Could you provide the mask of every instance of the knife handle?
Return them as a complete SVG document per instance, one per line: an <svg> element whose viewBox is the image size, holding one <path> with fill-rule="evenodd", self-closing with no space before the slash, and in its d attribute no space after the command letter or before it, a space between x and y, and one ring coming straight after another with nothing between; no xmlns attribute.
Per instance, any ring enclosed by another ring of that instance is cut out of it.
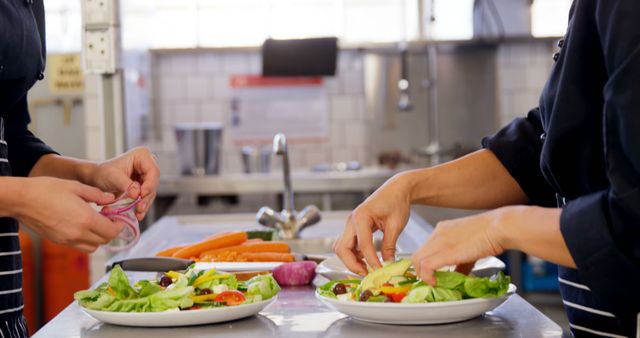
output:
<svg viewBox="0 0 640 338"><path fill-rule="evenodd" d="M163 272L172 270L177 271L182 271L187 269L194 261L185 259L166 257L147 257L143 258L132 258L114 262L114 263L107 267L109 271L116 265L120 265L123 270L132 271L144 271Z"/></svg>

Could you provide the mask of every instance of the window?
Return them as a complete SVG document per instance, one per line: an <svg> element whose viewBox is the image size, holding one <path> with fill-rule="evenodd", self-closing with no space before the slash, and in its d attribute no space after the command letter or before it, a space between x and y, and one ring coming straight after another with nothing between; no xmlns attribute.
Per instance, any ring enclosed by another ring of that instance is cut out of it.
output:
<svg viewBox="0 0 640 338"><path fill-rule="evenodd" d="M261 45L266 38L301 38L325 36L336 36L346 42L395 42L405 40L414 40L418 38L418 0L154 0L121 0L123 29L122 36L124 49L236 46L252 46Z"/></svg>
<svg viewBox="0 0 640 338"><path fill-rule="evenodd" d="M425 28L429 37L436 40L460 40L471 39L473 36L473 6L474 0L434 0L432 3L432 15L434 20Z"/></svg>
<svg viewBox="0 0 640 338"><path fill-rule="evenodd" d="M563 36L567 30L569 10L571 6L572 0L535 0L532 6L532 35L535 37L548 37Z"/></svg>
<svg viewBox="0 0 640 338"><path fill-rule="evenodd" d="M51 53L79 52L81 44L81 33L82 29L81 22L81 17L80 0L48 0L45 2L46 14L45 24L47 47L47 51Z"/></svg>

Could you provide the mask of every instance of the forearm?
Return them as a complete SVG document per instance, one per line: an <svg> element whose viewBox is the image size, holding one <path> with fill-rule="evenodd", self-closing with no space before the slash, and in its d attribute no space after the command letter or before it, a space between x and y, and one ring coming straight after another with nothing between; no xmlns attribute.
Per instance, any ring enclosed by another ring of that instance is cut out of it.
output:
<svg viewBox="0 0 640 338"><path fill-rule="evenodd" d="M495 225L498 241L504 249L520 250L526 253L560 265L572 268L577 267L562 236L560 229L560 215L563 209L557 208L547 208L527 206L513 206L495 210L498 220Z"/></svg>
<svg viewBox="0 0 640 338"><path fill-rule="evenodd" d="M47 176L78 181L87 184L91 185L91 172L95 169L96 164L92 162L62 156L54 154L51 154L42 156L31 170L29 174L30 177L43 176Z"/></svg>
<svg viewBox="0 0 640 338"><path fill-rule="evenodd" d="M399 178L404 181L410 194L411 203L454 208L471 209L489 209L509 205L528 203L528 198L518 184L490 150L480 150L464 157L435 167L410 171L402 174Z"/></svg>

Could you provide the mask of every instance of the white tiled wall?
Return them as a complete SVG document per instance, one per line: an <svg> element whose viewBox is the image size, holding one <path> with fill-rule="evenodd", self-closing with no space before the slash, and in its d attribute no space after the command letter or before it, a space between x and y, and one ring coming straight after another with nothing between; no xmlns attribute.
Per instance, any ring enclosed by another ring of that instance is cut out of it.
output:
<svg viewBox="0 0 640 338"><path fill-rule="evenodd" d="M258 52L230 52L212 51L151 53L151 117L158 126L159 135L148 144L158 156L164 174L177 174L176 143L173 129L174 123L218 121L229 124L231 92L228 85L230 74L260 74L261 60ZM338 60L338 76L325 78L324 85L326 89L329 125L328 140L324 142L296 144L291 146L291 164L294 169L306 169L318 163L357 160L367 165L374 164L377 151L386 148L379 146L380 138L389 133L400 135L408 130L419 130L412 138L413 147L424 144L426 126L420 106L414 112L398 114L398 126L389 130L381 127L381 122L375 120L386 117L368 113L364 90L364 53L352 51L341 51ZM498 111L496 128L509 122L515 117L524 116L529 110L537 105L538 98L553 64L551 57L555 48L554 41L536 41L503 43L498 47L496 56ZM234 145L228 132L223 135L222 164L221 173L241 172L240 146ZM280 165L275 160L274 169ZM415 123L421 124L416 129Z"/></svg>
<svg viewBox="0 0 640 338"><path fill-rule="evenodd" d="M498 49L497 58L497 79L499 102L499 123L503 125L508 123L515 118L525 116L530 109L538 106L538 99L553 65L552 57L555 47L555 43L547 41L502 44Z"/></svg>
<svg viewBox="0 0 640 338"><path fill-rule="evenodd" d="M161 133L150 145L157 155L164 174L177 174L176 145L173 127L175 123L186 122L204 122L217 121L228 125L230 118L230 101L229 76L236 74L259 74L261 70L261 61L259 52L249 52L241 53L202 51L203 52L165 53L152 54L151 76L153 83L152 100ZM303 143L293 144L290 148L290 159L292 167L298 169L307 169L316 164L340 161L357 160L366 165L373 164L373 159L370 144L366 138L369 133L364 95L364 79L362 54L356 52L341 52L338 58L338 76L325 78L329 124L328 140L311 143ZM241 172L240 146L233 144L228 132L223 135L222 164L221 173L230 173Z"/></svg>

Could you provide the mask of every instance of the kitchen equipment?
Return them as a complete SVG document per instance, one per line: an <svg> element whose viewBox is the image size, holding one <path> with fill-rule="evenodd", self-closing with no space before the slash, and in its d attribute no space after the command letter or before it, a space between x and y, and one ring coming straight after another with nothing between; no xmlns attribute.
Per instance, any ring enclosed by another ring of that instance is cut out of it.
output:
<svg viewBox="0 0 640 338"><path fill-rule="evenodd" d="M181 175L215 175L219 173L220 163L220 155L222 140L223 125L220 123L212 122L210 123L183 123L175 125L175 131L178 147L178 156L180 171Z"/></svg>
<svg viewBox="0 0 640 338"><path fill-rule="evenodd" d="M161 272L173 270L174 271L181 271L185 270L190 266L195 263L195 270L208 270L214 268L221 271L231 272L248 271L265 271L270 270L284 263L281 262L196 262L191 260L185 259L166 257L145 257L141 258L132 258L126 259L112 263L108 268L108 270L119 264L124 271L144 271Z"/></svg>
<svg viewBox="0 0 640 338"><path fill-rule="evenodd" d="M337 53L338 49L337 38L333 37L324 37L320 38L282 40L266 39L262 47L262 76L333 76L336 72Z"/></svg>
<svg viewBox="0 0 640 338"><path fill-rule="evenodd" d="M318 223L321 219L320 210L314 205L308 205L299 213L295 212L294 197L291 181L287 144L285 135L281 133L275 135L273 142L273 152L277 155L281 155L283 160L284 191L283 196L283 205L284 209L279 213L268 207L262 207L257 213L256 218L259 223L265 226L278 230L278 234L281 239L288 240L299 237L300 231L307 227Z"/></svg>
<svg viewBox="0 0 640 338"><path fill-rule="evenodd" d="M314 172L328 172L333 171L338 172L353 171L357 171L362 169L361 163L357 161L349 161L347 162L324 163L315 165L310 169Z"/></svg>
<svg viewBox="0 0 640 338"><path fill-rule="evenodd" d="M241 153L244 172L248 174L253 173L269 173L271 168L270 166L271 154L270 149L262 147L258 148L246 146L241 149Z"/></svg>
<svg viewBox="0 0 640 338"><path fill-rule="evenodd" d="M410 84L408 76L409 69L408 68L408 50L405 44L401 48L401 52L400 56L401 60L401 77L398 83L398 88L400 91L399 95L398 108L401 111L410 111L413 107L410 98L409 89L410 91Z"/></svg>
<svg viewBox="0 0 640 338"><path fill-rule="evenodd" d="M453 301L426 303L384 303L349 301L344 301L322 296L316 291L316 297L331 308L362 321L387 324L404 325L439 324L464 321L481 315L496 308L516 292L516 285L510 284L507 293L500 297L492 298L478 298Z"/></svg>

